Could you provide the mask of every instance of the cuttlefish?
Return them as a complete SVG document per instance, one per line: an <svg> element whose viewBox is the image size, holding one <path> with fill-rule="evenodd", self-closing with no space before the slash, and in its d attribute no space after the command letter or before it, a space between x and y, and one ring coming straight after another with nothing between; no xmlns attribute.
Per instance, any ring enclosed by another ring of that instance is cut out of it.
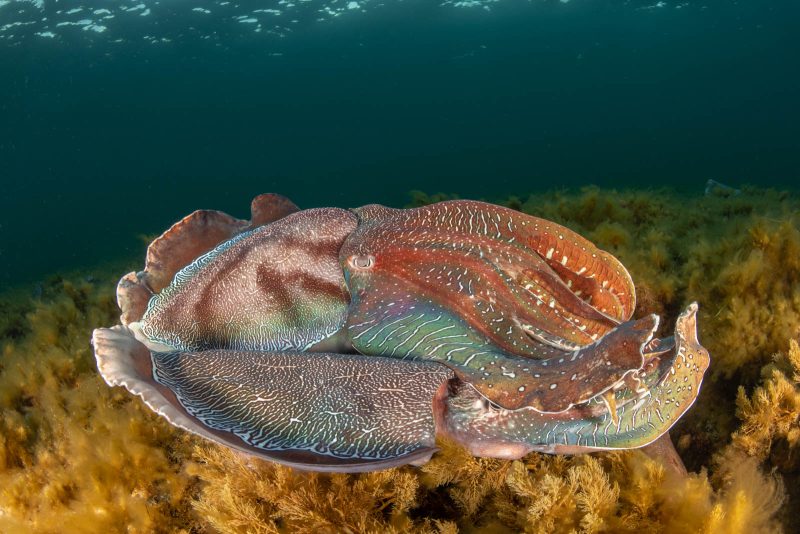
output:
<svg viewBox="0 0 800 534"><path fill-rule="evenodd" d="M452 439L477 456L516 459L532 451L562 454L643 447L661 438L695 401L710 357L696 337L696 304L690 304L677 320L672 337L655 338L660 319L653 314L634 319L635 288L627 269L613 256L561 225L492 204L461 200L402 210L373 205L351 210L324 208L302 210L282 196L269 194L253 199L250 220L240 220L218 211L200 210L180 220L149 246L144 270L124 275L117 288L121 325L94 330L93 341L99 371L110 386L124 386L171 424L240 451L305 470L355 472L426 462L436 450L436 436Z"/></svg>

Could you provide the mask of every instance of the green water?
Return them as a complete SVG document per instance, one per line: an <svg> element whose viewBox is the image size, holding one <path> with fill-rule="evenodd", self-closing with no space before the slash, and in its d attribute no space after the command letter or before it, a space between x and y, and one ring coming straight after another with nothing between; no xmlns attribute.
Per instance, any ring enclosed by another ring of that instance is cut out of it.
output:
<svg viewBox="0 0 800 534"><path fill-rule="evenodd" d="M374 202L403 206L410 190L455 192L464 197L495 199L546 189L596 184L605 187L673 187L700 195L709 177L736 187L743 183L793 189L800 180L800 4L792 1L622 2L575 0L568 2L489 2L471 8L420 1L374 3L310 2L287 8L284 2L224 2L95 4L96 0L35 4L0 0L0 26L26 22L0 31L0 288L120 257L140 257L143 244L136 235L156 233L195 208L217 208L245 218L253 195L270 191L284 193L302 207L329 205L348 207ZM272 8L285 10L278 14L255 11Z"/></svg>

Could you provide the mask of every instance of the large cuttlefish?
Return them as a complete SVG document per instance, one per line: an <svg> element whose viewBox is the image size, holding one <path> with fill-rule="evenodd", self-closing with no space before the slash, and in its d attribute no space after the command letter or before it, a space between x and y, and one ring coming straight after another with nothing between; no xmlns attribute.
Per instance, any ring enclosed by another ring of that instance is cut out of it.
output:
<svg viewBox="0 0 800 534"><path fill-rule="evenodd" d="M632 321L636 295L631 277L619 260L563 226L495 205L461 200L402 210L373 205L351 210L328 208L300 210L285 197L268 194L253 200L251 221L240 220L218 211L198 210L177 223L149 246L144 270L123 276L116 290L123 324L94 331L93 342L99 371L110 386L122 385L172 424L229 447L298 468L322 471L358 472L426 462L436 450L436 435L451 438L478 456L517 458L531 451L564 454L642 447L662 437L694 402L710 358L696 336L696 303L679 315L671 338L654 338L660 319L653 314Z"/></svg>

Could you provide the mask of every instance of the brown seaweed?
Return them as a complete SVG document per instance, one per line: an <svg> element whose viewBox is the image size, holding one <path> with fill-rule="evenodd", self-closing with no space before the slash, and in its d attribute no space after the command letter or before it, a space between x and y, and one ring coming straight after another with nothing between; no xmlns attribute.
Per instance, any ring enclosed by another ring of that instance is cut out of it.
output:
<svg viewBox="0 0 800 534"><path fill-rule="evenodd" d="M54 281L40 299L16 294L5 297L3 324L9 324L0 345L0 532L600 532L765 532L798 529L798 519L788 512L798 499L798 456L800 436L800 263L800 229L797 198L772 191L746 189L734 197L680 197L669 192L609 191L592 188L576 193L556 192L509 200L508 204L564 224L612 251L629 267L640 296L640 313L663 313L673 320L683 305L697 299L703 311L700 338L716 357L703 394L687 417L671 433L691 473L682 478L638 450L569 457L532 454L515 462L475 458L452 443L439 442L440 451L422 468L406 467L373 473L345 475L300 473L211 445L170 427L123 390L106 388L97 374L87 341L92 328L112 322L117 313L110 277L99 276L91 283L75 277Z"/></svg>

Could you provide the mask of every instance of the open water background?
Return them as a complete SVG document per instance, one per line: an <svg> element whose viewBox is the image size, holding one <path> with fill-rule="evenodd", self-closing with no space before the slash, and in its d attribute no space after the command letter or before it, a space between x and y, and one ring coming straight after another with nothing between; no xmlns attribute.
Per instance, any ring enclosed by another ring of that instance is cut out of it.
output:
<svg viewBox="0 0 800 534"><path fill-rule="evenodd" d="M453 192L465 197L496 199L546 189L596 184L605 187L672 187L699 195L709 177L725 183L794 188L800 183L800 1L635 2L596 0L475 2L469 7L437 2L223 2L117 2L81 0L37 3L0 0L0 289L116 257L140 255L144 245L136 235L157 233L195 208L216 208L246 218L250 199L259 192L283 192L302 207L329 205L349 207L375 202L402 207L412 189Z"/></svg>

